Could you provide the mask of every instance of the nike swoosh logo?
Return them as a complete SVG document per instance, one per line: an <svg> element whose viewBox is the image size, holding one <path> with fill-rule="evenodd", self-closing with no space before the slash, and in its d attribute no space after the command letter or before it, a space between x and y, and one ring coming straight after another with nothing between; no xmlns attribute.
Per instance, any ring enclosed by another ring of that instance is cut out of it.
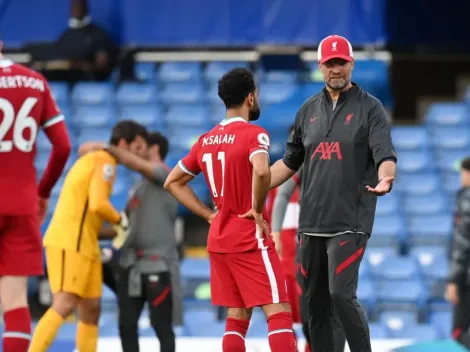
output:
<svg viewBox="0 0 470 352"><path fill-rule="evenodd" d="M310 117L310 122L313 122L319 118L317 117L312 117L311 119Z"/></svg>
<svg viewBox="0 0 470 352"><path fill-rule="evenodd" d="M342 246L345 245L347 243L351 241L349 240L345 240L347 241L343 241L339 243L341 247Z"/></svg>

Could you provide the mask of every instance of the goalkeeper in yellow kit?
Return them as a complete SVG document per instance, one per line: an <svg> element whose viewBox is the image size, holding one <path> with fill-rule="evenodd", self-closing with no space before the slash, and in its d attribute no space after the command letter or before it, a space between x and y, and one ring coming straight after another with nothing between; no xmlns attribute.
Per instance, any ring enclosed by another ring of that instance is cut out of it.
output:
<svg viewBox="0 0 470 352"><path fill-rule="evenodd" d="M117 162L108 152L102 150L89 153L78 159L67 174L55 211L44 238L48 273L53 299L52 307L46 312L37 325L30 346L29 352L44 352L48 350L64 320L77 307L79 323L77 328L76 343L77 349L81 352L95 352L97 348L99 315L102 290L102 267L100 257L100 250L98 238L103 221L114 224L120 234L128 225L127 216L117 211L109 201L115 176ZM147 131L143 126L131 121L122 121L113 127L110 144L130 151L140 156L147 150ZM120 237L117 242L123 242Z"/></svg>

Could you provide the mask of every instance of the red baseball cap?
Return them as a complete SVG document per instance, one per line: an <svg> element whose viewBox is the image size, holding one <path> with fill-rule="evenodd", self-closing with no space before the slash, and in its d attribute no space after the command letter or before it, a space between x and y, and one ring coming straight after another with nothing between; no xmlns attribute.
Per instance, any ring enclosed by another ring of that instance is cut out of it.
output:
<svg viewBox="0 0 470 352"><path fill-rule="evenodd" d="M349 41L345 38L341 36L336 35L332 35L323 39L320 43L318 49L318 62L323 63L334 58L338 58L343 59L349 61L353 61L353 52L352 47Z"/></svg>

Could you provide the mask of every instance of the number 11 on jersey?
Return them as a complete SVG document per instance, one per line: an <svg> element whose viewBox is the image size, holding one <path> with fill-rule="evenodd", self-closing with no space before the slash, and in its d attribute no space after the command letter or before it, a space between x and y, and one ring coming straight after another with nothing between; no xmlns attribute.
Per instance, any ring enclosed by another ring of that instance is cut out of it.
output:
<svg viewBox="0 0 470 352"><path fill-rule="evenodd" d="M207 174L212 194L215 198L219 197L215 181L213 162L213 157L212 153L204 153L202 159L202 161L206 164ZM224 193L225 166L225 152L217 152L217 159L221 164L221 183L220 196L223 197ZM216 178L219 180L219 177Z"/></svg>

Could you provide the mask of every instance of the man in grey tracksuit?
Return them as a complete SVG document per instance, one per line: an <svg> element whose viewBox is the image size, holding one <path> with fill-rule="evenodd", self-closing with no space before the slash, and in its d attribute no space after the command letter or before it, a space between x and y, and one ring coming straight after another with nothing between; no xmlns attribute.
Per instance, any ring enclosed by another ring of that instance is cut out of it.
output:
<svg viewBox="0 0 470 352"><path fill-rule="evenodd" d="M162 352L175 352L175 337L172 326L174 321L177 325L182 325L182 292L179 275L179 259L174 231L178 202L162 187L170 171L163 162L168 150L168 140L159 133L150 133L148 138L149 152L149 160L143 160L129 153L119 151L112 147L108 149L118 160L123 165L140 173L144 176L131 190L126 210L129 216L130 234L120 251L116 289L119 307L119 328L123 352L139 352L138 337L138 321L144 305L148 304L151 324L160 342Z"/></svg>

